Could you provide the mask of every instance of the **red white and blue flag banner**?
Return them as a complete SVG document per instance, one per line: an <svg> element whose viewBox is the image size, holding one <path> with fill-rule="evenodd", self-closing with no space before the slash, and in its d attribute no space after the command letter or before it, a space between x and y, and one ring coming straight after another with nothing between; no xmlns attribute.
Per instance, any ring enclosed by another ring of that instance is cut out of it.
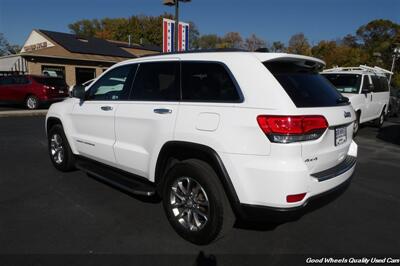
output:
<svg viewBox="0 0 400 266"><path fill-rule="evenodd" d="M174 52L175 48L174 47L175 22L174 20L173 20L163 18L163 52L166 53L170 52ZM178 39L177 37L178 45L178 51L185 51L189 49L189 23L179 22L178 31Z"/></svg>

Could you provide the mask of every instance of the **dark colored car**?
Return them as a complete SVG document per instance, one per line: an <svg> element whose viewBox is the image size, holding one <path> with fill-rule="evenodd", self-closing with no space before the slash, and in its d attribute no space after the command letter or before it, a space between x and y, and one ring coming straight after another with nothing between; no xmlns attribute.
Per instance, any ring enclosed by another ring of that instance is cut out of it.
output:
<svg viewBox="0 0 400 266"><path fill-rule="evenodd" d="M390 91L389 108L389 115L391 116L395 116L397 117L400 112L400 89L393 88L392 87Z"/></svg>
<svg viewBox="0 0 400 266"><path fill-rule="evenodd" d="M63 100L68 96L68 86L63 78L43 76L27 75L7 75L3 76L0 76L0 102L23 104L29 109L36 109L42 104L50 103Z"/></svg>

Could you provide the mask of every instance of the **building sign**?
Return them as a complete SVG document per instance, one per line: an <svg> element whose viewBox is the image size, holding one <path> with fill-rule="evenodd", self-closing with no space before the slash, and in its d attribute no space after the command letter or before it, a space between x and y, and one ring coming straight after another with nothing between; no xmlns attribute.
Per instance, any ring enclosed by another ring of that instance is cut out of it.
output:
<svg viewBox="0 0 400 266"><path fill-rule="evenodd" d="M175 24L175 20L165 19L164 17L163 22L163 52L166 53L170 52L174 52L175 49L174 44ZM177 40L178 42L178 51L185 51L189 49L189 23L179 22L178 29L178 36Z"/></svg>
<svg viewBox="0 0 400 266"><path fill-rule="evenodd" d="M42 43L31 44L33 45L28 45L23 47L24 51L27 52L34 51L42 49L47 48L47 42L40 42Z"/></svg>

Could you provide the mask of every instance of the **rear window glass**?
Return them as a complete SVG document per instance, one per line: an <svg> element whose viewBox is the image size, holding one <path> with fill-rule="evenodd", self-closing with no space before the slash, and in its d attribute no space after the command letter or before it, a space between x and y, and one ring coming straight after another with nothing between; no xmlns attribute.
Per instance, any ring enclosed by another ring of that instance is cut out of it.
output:
<svg viewBox="0 0 400 266"><path fill-rule="evenodd" d="M271 72L281 85L297 107L323 107L343 105L348 103L329 81L318 73L318 70L311 67L296 64L292 62L265 62L264 64L268 69Z"/></svg>
<svg viewBox="0 0 400 266"><path fill-rule="evenodd" d="M231 77L223 65L219 63L207 62L182 62L182 99L188 101L220 102L236 102L240 100L240 97L237 89Z"/></svg>
<svg viewBox="0 0 400 266"><path fill-rule="evenodd" d="M361 77L363 76L356 74L323 74L323 76L327 78L336 88L339 92L344 93L358 93L361 83Z"/></svg>
<svg viewBox="0 0 400 266"><path fill-rule="evenodd" d="M35 81L41 84L51 86L66 86L66 83L64 79L63 78L49 77L33 77Z"/></svg>

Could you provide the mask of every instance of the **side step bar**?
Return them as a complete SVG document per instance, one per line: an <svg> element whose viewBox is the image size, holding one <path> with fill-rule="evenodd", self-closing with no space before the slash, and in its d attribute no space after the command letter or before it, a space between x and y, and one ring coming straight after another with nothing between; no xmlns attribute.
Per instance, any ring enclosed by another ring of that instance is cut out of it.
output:
<svg viewBox="0 0 400 266"><path fill-rule="evenodd" d="M150 182L146 180L140 180L144 178L121 171L91 160L83 159L78 159L75 165L77 169L81 170L101 181L124 191L135 195L144 196L155 196L156 192L155 186Z"/></svg>

